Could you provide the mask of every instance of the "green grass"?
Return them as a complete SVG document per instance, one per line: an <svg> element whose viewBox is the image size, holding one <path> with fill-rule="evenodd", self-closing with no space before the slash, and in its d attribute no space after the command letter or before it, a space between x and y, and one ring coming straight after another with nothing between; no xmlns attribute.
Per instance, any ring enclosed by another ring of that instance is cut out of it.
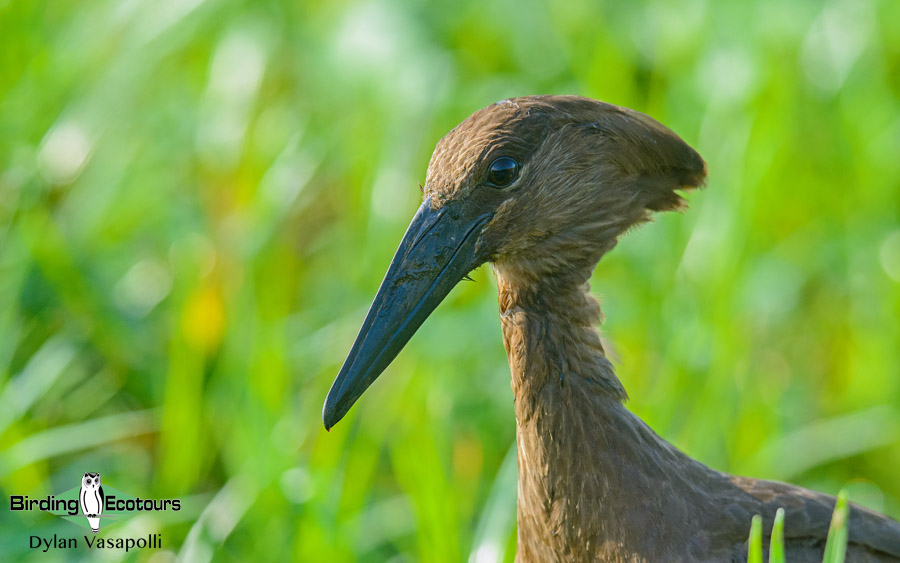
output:
<svg viewBox="0 0 900 563"><path fill-rule="evenodd" d="M845 490L841 492L838 496L829 529L828 537L825 549L823 563L844 563L846 550L848 539L848 496Z"/></svg>
<svg viewBox="0 0 900 563"><path fill-rule="evenodd" d="M748 563L763 563L762 527L762 517L759 515L755 515L752 519L750 531L748 550Z"/></svg>
<svg viewBox="0 0 900 563"><path fill-rule="evenodd" d="M823 563L843 563L845 559L848 537L848 494L843 489L838 495L828 533L823 558ZM769 563L785 563L784 526L784 509L778 508L769 542ZM748 563L763 563L763 530L762 519L761 515L755 515L752 520L748 544Z"/></svg>
<svg viewBox="0 0 900 563"><path fill-rule="evenodd" d="M785 513L783 508L779 508L776 512L775 518L770 539L769 563L785 563L784 530L784 523Z"/></svg>
<svg viewBox="0 0 900 563"><path fill-rule="evenodd" d="M515 534L515 425L492 274L484 267L452 293L344 421L327 434L320 424L321 406L419 198L428 159L439 137L476 109L510 95L577 93L632 107L665 123L696 147L710 165L709 188L690 194L690 211L664 216L628 235L597 269L593 281L608 320L603 326L633 410L665 438L717 470L793 482L833 494L844 487L861 504L900 517L900 362L896 362L900 331L900 4L891 0L859 2L511 2L315 1L56 2L0 2L0 493L38 495L71 489L84 471L98 471L109 485L139 497L185 499L183 512L128 521L141 530L161 532L168 553L212 554L216 560L441 561L512 559ZM28 535L80 531L57 518L0 512L0 560L46 557L27 548ZM84 554L56 552L56 560L80 559Z"/></svg>

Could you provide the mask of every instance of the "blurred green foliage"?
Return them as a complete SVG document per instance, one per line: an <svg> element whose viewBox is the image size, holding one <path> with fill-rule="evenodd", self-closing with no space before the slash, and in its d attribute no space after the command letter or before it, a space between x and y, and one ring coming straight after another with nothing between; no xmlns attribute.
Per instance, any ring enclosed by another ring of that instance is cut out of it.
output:
<svg viewBox="0 0 900 563"><path fill-rule="evenodd" d="M0 0L0 490L34 497L70 489L85 471L99 471L106 483L139 497L184 499L180 513L146 514L109 528L109 535L163 533L164 552L192 560L421 561L491 561L513 557L515 517L514 417L491 273L485 267L456 289L344 421L328 434L319 423L320 407L418 200L427 161L438 138L473 111L505 97L541 93L576 93L639 109L668 125L699 150L710 166L709 189L691 194L691 211L667 215L627 236L594 273L621 377L632 398L628 405L665 438L716 469L795 482L834 494L844 486L855 501L898 517L900 504L900 3L890 0L816 0L591 2L382 0L322 2L207 0L49 2ZM28 534L75 534L80 530L47 514L1 512L0 558L80 559L85 553L28 551Z"/></svg>

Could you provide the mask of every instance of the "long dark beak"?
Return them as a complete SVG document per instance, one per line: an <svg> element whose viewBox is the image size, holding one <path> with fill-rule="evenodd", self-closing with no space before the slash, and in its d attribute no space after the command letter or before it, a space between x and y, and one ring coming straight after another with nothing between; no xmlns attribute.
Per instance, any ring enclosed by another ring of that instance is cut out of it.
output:
<svg viewBox="0 0 900 563"><path fill-rule="evenodd" d="M482 228L493 214L486 214L467 219L449 204L437 210L432 209L430 199L426 199L417 212L406 232L376 295L358 335L326 398L323 410L323 421L327 430L333 427L347 412L355 402L397 355L428 316L464 276L481 263L476 254L476 243Z"/></svg>

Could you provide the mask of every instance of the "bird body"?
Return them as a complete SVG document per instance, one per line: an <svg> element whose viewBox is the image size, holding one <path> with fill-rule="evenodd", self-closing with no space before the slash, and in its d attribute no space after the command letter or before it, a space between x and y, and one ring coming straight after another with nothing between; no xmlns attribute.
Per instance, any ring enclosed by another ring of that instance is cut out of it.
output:
<svg viewBox="0 0 900 563"><path fill-rule="evenodd" d="M517 562L581 561L746 561L749 526L753 515L762 514L765 529L770 529L778 507L786 509L787 561L821 561L835 498L786 484L735 477L707 468L664 441L622 405L622 389L604 355L596 331L584 329L599 320L599 308L584 283L558 295L542 289L539 299L530 300L511 288L500 266L495 266L499 290L502 331L510 362L516 414L519 481ZM900 524L865 509L853 506L849 517L850 541L847 561L897 561L900 557ZM585 316L564 323L560 311L581 313Z"/></svg>
<svg viewBox="0 0 900 563"><path fill-rule="evenodd" d="M491 262L497 278L501 323L515 401L519 476L517 561L745 561L751 518L760 513L769 527L779 506L785 509L786 550L789 561L821 561L835 498L790 485L731 476L708 468L664 441L622 404L627 395L606 357L596 327L600 319L600 307L587 290L593 268L628 229L649 219L651 212L683 208L683 201L676 190L698 187L706 180L706 166L701 157L675 134L642 113L575 96L536 96L504 100L475 113L440 140L429 164L423 203L404 237L353 346L327 397L323 413L326 428L334 425L395 356L429 314L460 279L480 264ZM900 561L900 523L855 505L850 509L848 561Z"/></svg>

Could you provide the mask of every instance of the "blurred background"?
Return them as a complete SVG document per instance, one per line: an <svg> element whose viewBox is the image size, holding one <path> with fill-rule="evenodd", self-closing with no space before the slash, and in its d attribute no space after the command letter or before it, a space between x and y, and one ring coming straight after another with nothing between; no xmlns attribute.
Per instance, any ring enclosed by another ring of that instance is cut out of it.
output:
<svg viewBox="0 0 900 563"><path fill-rule="evenodd" d="M635 108L662 121L700 151L710 166L709 188L690 194L690 211L663 216L624 238L597 268L592 282L608 320L603 325L633 409L662 436L717 470L794 482L834 494L844 486L856 502L900 518L900 3L889 0L815 0L590 2L389 0L318 2L215 0L4 1L0 10L0 490L37 498L72 488L86 471L101 472L104 483L141 498L182 498L183 511L144 514L108 527L108 537L162 533L164 549L128 553L138 560L509 561L514 552L516 481L513 404L491 270L484 266L452 293L344 421L327 434L320 423L321 406L418 201L427 163L437 140L471 112L505 97L542 93L579 94ZM28 550L29 534L75 536L83 530L50 515L1 511L0 558L80 559L86 552Z"/></svg>

